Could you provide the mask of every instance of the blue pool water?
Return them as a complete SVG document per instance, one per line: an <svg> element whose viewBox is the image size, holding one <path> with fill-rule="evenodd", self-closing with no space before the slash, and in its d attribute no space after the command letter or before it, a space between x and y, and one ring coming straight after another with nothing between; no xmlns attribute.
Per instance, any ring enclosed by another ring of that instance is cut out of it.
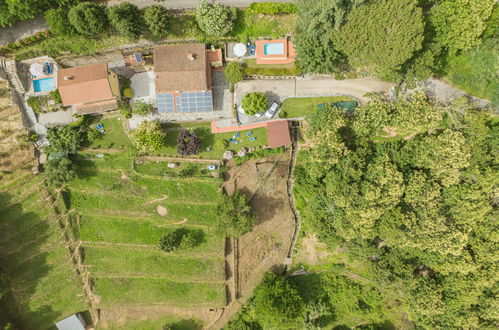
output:
<svg viewBox="0 0 499 330"><path fill-rule="evenodd" d="M267 55L283 55L284 53L284 43L270 43L268 44L264 44L264 54Z"/></svg>
<svg viewBox="0 0 499 330"><path fill-rule="evenodd" d="M34 80L33 81L34 93L43 92L51 91L55 89L54 81L53 77L47 77L49 78L45 78Z"/></svg>

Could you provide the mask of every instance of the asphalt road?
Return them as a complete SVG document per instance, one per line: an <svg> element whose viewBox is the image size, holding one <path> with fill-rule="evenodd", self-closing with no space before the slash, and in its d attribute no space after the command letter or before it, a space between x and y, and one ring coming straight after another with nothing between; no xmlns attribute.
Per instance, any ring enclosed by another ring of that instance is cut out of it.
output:
<svg viewBox="0 0 499 330"><path fill-rule="evenodd" d="M48 27L45 22L44 18L41 15L33 19L28 20L15 23L12 27L4 28L0 28L0 46L7 43L15 41L19 39L27 37L32 35L40 31L47 29Z"/></svg>

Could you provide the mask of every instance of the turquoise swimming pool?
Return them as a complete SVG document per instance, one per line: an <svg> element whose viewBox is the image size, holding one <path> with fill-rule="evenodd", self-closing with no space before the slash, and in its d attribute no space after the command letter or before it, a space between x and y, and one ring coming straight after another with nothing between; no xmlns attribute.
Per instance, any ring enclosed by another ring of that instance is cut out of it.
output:
<svg viewBox="0 0 499 330"><path fill-rule="evenodd" d="M264 44L264 54L267 55L283 55L284 53L284 43L267 43L269 44Z"/></svg>
<svg viewBox="0 0 499 330"><path fill-rule="evenodd" d="M33 84L34 90L35 93L51 91L55 89L54 78L52 77L46 77L48 78L44 78L33 80Z"/></svg>

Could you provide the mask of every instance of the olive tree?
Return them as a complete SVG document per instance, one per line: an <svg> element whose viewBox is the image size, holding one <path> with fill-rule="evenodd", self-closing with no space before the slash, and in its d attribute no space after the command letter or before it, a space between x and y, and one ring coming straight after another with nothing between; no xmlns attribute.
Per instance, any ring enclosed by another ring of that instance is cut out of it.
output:
<svg viewBox="0 0 499 330"><path fill-rule="evenodd" d="M237 15L236 9L232 7L226 6L219 4L214 4L210 3L205 0L202 0L196 10L196 19L199 26L209 37L217 37L224 36L231 32Z"/></svg>
<svg viewBox="0 0 499 330"><path fill-rule="evenodd" d="M113 6L108 9L108 15L111 26L120 34L130 39L137 39L141 35L143 26L141 13L137 6L127 2L125 2L118 5Z"/></svg>
<svg viewBox="0 0 499 330"><path fill-rule="evenodd" d="M75 28L78 33L85 35L96 35L101 33L105 31L107 27L108 21L106 13L105 7L91 2L82 2L77 5L69 10L68 17L70 24Z"/></svg>
<svg viewBox="0 0 499 330"><path fill-rule="evenodd" d="M157 5L152 5L154 6L147 7L144 12L144 19L147 26L149 30L154 38L163 38L167 33L169 22L167 10L163 6Z"/></svg>

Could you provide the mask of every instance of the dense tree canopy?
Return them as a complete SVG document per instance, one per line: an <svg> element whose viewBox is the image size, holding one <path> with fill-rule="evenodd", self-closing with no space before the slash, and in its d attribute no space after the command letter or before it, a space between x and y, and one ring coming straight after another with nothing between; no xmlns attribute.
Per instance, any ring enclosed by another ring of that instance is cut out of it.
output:
<svg viewBox="0 0 499 330"><path fill-rule="evenodd" d="M435 41L447 48L452 52L460 50L466 50L480 43L479 39L486 27L486 21L491 15L493 6L497 2L494 0L444 0L436 3L434 8L431 9L430 21L436 33Z"/></svg>
<svg viewBox="0 0 499 330"><path fill-rule="evenodd" d="M47 133L47 138L51 144L46 148L46 153L56 152L66 154L75 154L81 143L83 138L80 128L69 125L67 126L57 126L49 129Z"/></svg>
<svg viewBox="0 0 499 330"><path fill-rule="evenodd" d="M231 62L226 65L226 66L224 70L224 74L227 80L232 84L234 84L240 82L244 77L244 69L240 63L238 62Z"/></svg>
<svg viewBox="0 0 499 330"><path fill-rule="evenodd" d="M217 208L217 213L219 217L217 224L219 231L227 237L234 237L236 238L252 230L255 218L251 211L251 208L246 197L239 192L236 192L230 196L225 194L223 199L219 204Z"/></svg>
<svg viewBox="0 0 499 330"><path fill-rule="evenodd" d="M187 156L197 154L199 153L201 145L201 141L199 137L194 133L184 128L178 135L177 140L177 152L183 156Z"/></svg>
<svg viewBox="0 0 499 330"><path fill-rule="evenodd" d="M69 21L73 27L77 30L77 32L83 35L96 35L104 32L107 26L108 20L105 7L91 2L82 2L75 6L70 9L68 15Z"/></svg>
<svg viewBox="0 0 499 330"><path fill-rule="evenodd" d="M33 18L42 11L50 8L54 8L68 6L78 1L79 0L0 0L0 27L10 26L17 21Z"/></svg>
<svg viewBox="0 0 499 330"><path fill-rule="evenodd" d="M210 3L205 0L202 0L196 10L196 19L199 26L209 37L218 37L226 35L232 31L235 19L236 19L236 8L227 6L218 3L214 4Z"/></svg>
<svg viewBox="0 0 499 330"><path fill-rule="evenodd" d="M154 5L146 8L144 12L144 19L147 26L149 30L154 38L163 38L168 33L169 21L168 14L166 8L162 6L158 5Z"/></svg>
<svg viewBox="0 0 499 330"><path fill-rule="evenodd" d="M338 109L332 108L314 115L310 120L310 128L307 139L315 141L321 136L330 141L326 145L312 143L313 147L303 153L303 166L297 166L295 194L303 221L311 224L330 246L349 246L365 262L372 261L372 277L381 287L402 290L410 319L423 328L488 328L499 321L497 314L490 314L498 281L494 276L498 256L493 219L496 205L494 187L498 184L495 168L496 147L499 142L498 127L490 112L476 109L465 101L459 100L448 106L437 106L426 100L421 93L391 102L375 96L369 104L359 107L353 117L345 117Z"/></svg>
<svg viewBox="0 0 499 330"><path fill-rule="evenodd" d="M378 74L386 76L392 72L399 69L406 61L412 57L413 53L422 47L424 25L422 11L416 0L382 0L370 2L354 8L348 16L348 22L340 28L339 32L333 35L338 48L347 55L350 62L354 65L372 67Z"/></svg>
<svg viewBox="0 0 499 330"><path fill-rule="evenodd" d="M143 22L142 15L138 7L128 2L124 2L117 5L113 6L108 9L108 16L111 26L121 35L126 37L130 39L137 39L141 35L143 28Z"/></svg>
<svg viewBox="0 0 499 330"><path fill-rule="evenodd" d="M266 110L268 105L268 100L267 96L262 93L258 92L253 92L245 95L242 99L241 104L246 114L253 115L259 112Z"/></svg>
<svg viewBox="0 0 499 330"><path fill-rule="evenodd" d="M57 8L46 11L44 16L46 21L49 26L49 31L55 35L71 35L76 33L75 29L68 21L68 10L61 8Z"/></svg>
<svg viewBox="0 0 499 330"><path fill-rule="evenodd" d="M67 157L64 157L59 159L55 159L47 162L45 166L46 182L48 186L58 188L67 182L72 180L72 179L76 178L76 173L73 162Z"/></svg>

